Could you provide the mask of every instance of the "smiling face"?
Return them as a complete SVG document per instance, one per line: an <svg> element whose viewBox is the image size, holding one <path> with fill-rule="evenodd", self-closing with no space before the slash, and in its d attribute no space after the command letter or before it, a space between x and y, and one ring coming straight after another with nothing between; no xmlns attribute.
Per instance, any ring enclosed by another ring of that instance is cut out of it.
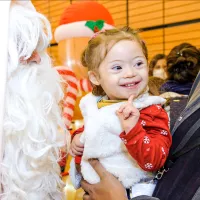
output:
<svg viewBox="0 0 200 200"><path fill-rule="evenodd" d="M89 72L89 78L92 83L96 85L101 85L101 86L105 92L109 99L113 100L124 99L128 99L130 95L134 94L136 97L140 94L146 89L148 81L148 72L147 61L145 57L141 47L136 41L126 40L121 40L114 45L108 53L105 58L101 63L98 70L98 74L92 71Z"/></svg>

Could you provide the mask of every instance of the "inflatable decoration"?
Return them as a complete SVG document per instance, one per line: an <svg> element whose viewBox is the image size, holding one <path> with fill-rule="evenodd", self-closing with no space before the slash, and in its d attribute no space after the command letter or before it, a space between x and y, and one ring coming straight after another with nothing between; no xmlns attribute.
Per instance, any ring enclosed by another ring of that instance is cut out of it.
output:
<svg viewBox="0 0 200 200"><path fill-rule="evenodd" d="M81 97L92 90L90 83L87 78L87 69L81 65L81 55L90 38L94 35L94 33L105 29L109 29L113 28L114 23L110 13L106 10L104 6L94 1L80 1L75 3L74 3L65 9L61 17L59 26L55 29L54 37L58 44L58 48L59 58L62 64L62 66L57 67L58 71L63 77L67 84L67 90L64 101L63 117L64 117L66 126L70 127L72 119L75 121L74 130L80 126L78 125L82 118L78 105Z"/></svg>

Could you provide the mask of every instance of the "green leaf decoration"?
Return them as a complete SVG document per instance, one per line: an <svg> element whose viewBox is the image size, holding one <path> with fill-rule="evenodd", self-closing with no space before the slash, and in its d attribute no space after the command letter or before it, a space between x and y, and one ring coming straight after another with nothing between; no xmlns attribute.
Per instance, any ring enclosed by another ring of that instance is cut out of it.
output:
<svg viewBox="0 0 200 200"><path fill-rule="evenodd" d="M102 20L97 20L96 23L96 25L100 31L104 26L104 22L106 21Z"/></svg>
<svg viewBox="0 0 200 200"><path fill-rule="evenodd" d="M85 25L86 26L92 30L94 32L100 31L104 26L105 21L104 20L90 21L92 20L88 21L87 21Z"/></svg>

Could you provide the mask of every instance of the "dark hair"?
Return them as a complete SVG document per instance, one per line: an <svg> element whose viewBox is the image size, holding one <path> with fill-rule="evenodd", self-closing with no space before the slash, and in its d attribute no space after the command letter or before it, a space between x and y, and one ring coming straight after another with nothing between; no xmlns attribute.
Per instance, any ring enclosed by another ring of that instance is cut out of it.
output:
<svg viewBox="0 0 200 200"><path fill-rule="evenodd" d="M166 55L162 54L158 54L154 56L151 60L149 66L149 76L153 76L153 70L155 66L158 61L159 60L167 58L166 57Z"/></svg>
<svg viewBox="0 0 200 200"><path fill-rule="evenodd" d="M180 82L193 82L197 75L200 69L200 51L194 46L188 43L183 43L177 46L176 46L172 49L167 57L167 67L168 79L170 80L174 80Z"/></svg>
<svg viewBox="0 0 200 200"><path fill-rule="evenodd" d="M114 45L118 42L122 40L129 40L138 42L138 43L141 47L145 57L148 61L148 54L146 45L140 38L138 34L138 31L132 29L128 27L123 27L125 28L117 29L113 29L107 30L97 33L95 37L94 37L89 41L87 46L82 54L81 62L83 66L87 67L89 72L90 71L94 71L98 72L98 69L100 64L105 58L107 54ZM97 96L104 95L105 95L105 93L102 88L101 86L97 86L93 84L92 83L93 89L92 93Z"/></svg>

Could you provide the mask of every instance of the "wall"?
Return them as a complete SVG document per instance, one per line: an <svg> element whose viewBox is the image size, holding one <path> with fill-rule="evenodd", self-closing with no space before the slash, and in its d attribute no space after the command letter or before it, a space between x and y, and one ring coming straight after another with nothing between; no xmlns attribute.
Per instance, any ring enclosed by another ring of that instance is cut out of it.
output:
<svg viewBox="0 0 200 200"><path fill-rule="evenodd" d="M109 0L97 0L107 8L112 15L115 22L116 27L121 27L128 25L136 29L141 29L145 31L140 34L147 44L149 52L149 58L158 53L163 53L168 54L171 48L183 42L188 42L200 48L200 1L198 0L193 1L181 0ZM53 32L58 25L60 17L65 8L75 1L63 0L32 0L33 3L38 11L46 15L51 23ZM57 46L54 39L51 41L52 46L48 49L50 54L54 60L56 66L60 64L57 53Z"/></svg>

